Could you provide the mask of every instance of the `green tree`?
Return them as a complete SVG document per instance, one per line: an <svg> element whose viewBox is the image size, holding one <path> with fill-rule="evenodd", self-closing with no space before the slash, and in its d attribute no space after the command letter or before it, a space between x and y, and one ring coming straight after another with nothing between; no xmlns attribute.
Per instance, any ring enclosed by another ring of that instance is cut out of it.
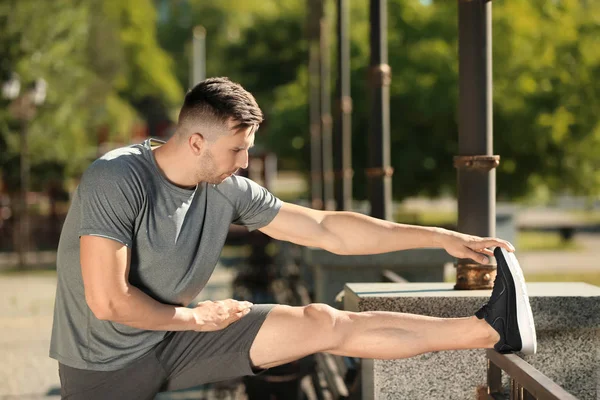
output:
<svg viewBox="0 0 600 400"><path fill-rule="evenodd" d="M139 0L132 2L90 0L86 1L66 0L43 2L32 0L6 0L0 6L0 46L3 50L1 67L4 79L9 71L17 72L25 84L43 76L48 82L48 95L46 103L39 109L28 130L32 157L32 166L46 162L57 162L64 165L67 176L77 177L96 155L99 129L109 131L109 139L121 142L128 142L134 125L142 120L148 99L153 100L167 112L181 101L182 90L172 72L172 61L156 42L156 14L151 0ZM4 145L2 170L5 176L14 176L15 158L19 151L18 125L6 110L0 117L0 134ZM14 182L9 179L9 191Z"/></svg>
<svg viewBox="0 0 600 400"><path fill-rule="evenodd" d="M600 45L600 3L576 0L558 2L516 0L493 2L493 56L495 153L503 157L497 173L498 196L505 199L532 198L544 200L552 193L570 192L592 196L600 193L600 177L597 154L600 141L597 111L599 104ZM259 0L210 2L195 0L176 2L156 0L163 19L159 25L161 43L177 61L178 79L185 87L188 83L190 37L193 24L203 24L207 31L207 76L229 76L239 81L256 95L267 116L267 121L258 138L279 155L285 165L297 167L308 173L309 158L306 20L305 0L281 2ZM416 195L432 196L455 192L456 173L451 160L457 154L458 64L458 10L456 1L388 0L389 62L392 68L391 105L391 134L394 196L399 199ZM351 2L351 40L353 112L353 161L356 198L364 198L369 114L367 79L369 22L367 2ZM328 2L330 20L333 28L333 2Z"/></svg>
<svg viewBox="0 0 600 400"><path fill-rule="evenodd" d="M194 25L202 25L206 30L207 76L226 76L241 83L254 94L265 114L266 119L257 138L257 142L277 151L279 156L293 166L298 166L297 151L290 147L290 132L303 133L308 123L307 118L296 119L297 124L289 131L280 131L278 127L282 116L282 108L279 95L274 95L274 91L280 94L287 85L296 81L299 71L305 70L306 61L308 56L304 31L304 0L292 0L284 2L249 0L242 3L231 0L212 2L194 0L179 2L155 0L159 14L159 36L161 45L176 59L178 81L184 86L189 86L191 35ZM298 91L290 101L298 103L302 109L306 108L307 91Z"/></svg>
<svg viewBox="0 0 600 400"><path fill-rule="evenodd" d="M546 201L550 193L568 192L587 195L598 195L600 191L598 151L599 136L598 127L599 86L595 83L600 77L600 45L599 3L574 1L530 3L525 0L493 3L494 109L495 153L503 156L497 176L499 198L512 199L527 197ZM455 2L436 2L428 6L414 0L389 1L389 60L393 73L391 92L391 120L392 164L396 170L393 187L396 198L418 195L432 196L455 191L456 172L452 165L452 157L457 154L458 60L457 7ZM367 162L368 94L366 83L368 56L368 16L364 5L355 4L352 11L353 160L357 198L364 197L365 180L362 172ZM303 167L309 168L307 153L293 152L293 144L308 144L307 115L303 94L307 92L306 71L300 68L296 81L274 90L276 113L270 137L289 132L298 136L296 141L282 139L271 142L286 155L304 154Z"/></svg>
<svg viewBox="0 0 600 400"><path fill-rule="evenodd" d="M569 0L558 2L530 1L501 2L502 7L494 7L495 42L494 47L494 84L496 149L503 156L498 177L499 185L505 195L518 196L529 193L546 200L551 193L566 192L581 195L598 195L600 191L600 162L597 155L600 150L600 122L596 111L600 106L600 88L597 84L600 74L600 3Z"/></svg>

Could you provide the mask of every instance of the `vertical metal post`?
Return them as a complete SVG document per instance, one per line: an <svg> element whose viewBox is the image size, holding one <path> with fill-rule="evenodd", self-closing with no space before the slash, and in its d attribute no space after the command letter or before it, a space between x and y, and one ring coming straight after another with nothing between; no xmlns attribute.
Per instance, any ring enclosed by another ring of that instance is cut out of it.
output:
<svg viewBox="0 0 600 400"><path fill-rule="evenodd" d="M458 171L458 230L465 233L481 236L495 236L495 169L499 163L499 156L493 156L492 105L492 73L491 0L458 0L459 12L459 155L454 158L454 164ZM479 265L470 260L460 259L457 266L457 281L455 289L480 289L491 288L495 277L496 269L495 265Z"/></svg>
<svg viewBox="0 0 600 400"><path fill-rule="evenodd" d="M323 205L324 209L333 209L334 195L333 162L332 126L331 105L331 90L330 75L331 71L329 39L330 35L326 9L324 7L320 24L320 52L321 56L320 71L321 111L321 119L322 158L323 174Z"/></svg>
<svg viewBox="0 0 600 400"><path fill-rule="evenodd" d="M190 83L190 87L193 87L206 78L206 57L205 46L206 30L202 25L194 26L192 38L192 49Z"/></svg>
<svg viewBox="0 0 600 400"><path fill-rule="evenodd" d="M523 400L536 400L536 397L531 394L528 390L524 389L523 390Z"/></svg>
<svg viewBox="0 0 600 400"><path fill-rule="evenodd" d="M311 171L310 187L311 195L311 207L315 209L323 209L323 196L321 132L320 115L321 111L320 102L321 98L320 93L320 46L319 42L320 32L320 23L322 12L322 0L307 0L307 32L309 47L309 63L308 67L309 79L309 113L310 123Z"/></svg>
<svg viewBox="0 0 600 400"><path fill-rule="evenodd" d="M337 210L352 210L352 179L353 173L351 164L352 152L351 148L352 142L351 120L352 106L350 71L350 48L349 25L349 7L348 0L337 0L337 71L336 102L334 132L334 141L335 197Z"/></svg>
<svg viewBox="0 0 600 400"><path fill-rule="evenodd" d="M502 388L502 370L491 361L492 360L487 359L488 366L487 369L487 376L488 394L493 395L491 394L501 393L503 389Z"/></svg>
<svg viewBox="0 0 600 400"><path fill-rule="evenodd" d="M370 0L370 57L369 78L371 109L371 116L369 134L369 167L366 172L369 180L369 198L371 205L371 215L375 217L390 220L392 215L391 177L394 169L390 166L390 131L389 108L389 88L391 81L391 69L388 64L387 41L387 0Z"/></svg>

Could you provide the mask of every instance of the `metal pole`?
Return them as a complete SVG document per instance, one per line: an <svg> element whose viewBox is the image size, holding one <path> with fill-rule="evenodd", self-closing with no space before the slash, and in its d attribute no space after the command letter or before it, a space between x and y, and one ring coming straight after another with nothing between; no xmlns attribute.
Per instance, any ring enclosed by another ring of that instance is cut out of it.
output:
<svg viewBox="0 0 600 400"><path fill-rule="evenodd" d="M458 230L465 233L481 236L495 236L495 169L499 163L499 156L493 156L492 103L492 75L491 0L459 0L459 155L453 159L458 172ZM457 278L456 289L483 289L492 287L496 272L495 265L479 265L468 259L460 259L457 264Z"/></svg>
<svg viewBox="0 0 600 400"><path fill-rule="evenodd" d="M327 19L327 14L324 9L320 23L320 52L321 56L320 71L321 111L320 119L321 123L322 155L323 181L323 205L324 209L334 209L333 205L334 199L333 164L332 126L331 105L331 90L330 77L331 67L330 63L329 26Z"/></svg>
<svg viewBox="0 0 600 400"><path fill-rule="evenodd" d="M311 207L317 209L323 209L323 189L322 168L321 131L320 114L321 110L320 101L321 99L319 86L320 84L320 56L319 51L320 23L322 12L322 0L307 0L308 11L307 16L307 25L309 48L309 63L308 67L309 77L309 104L311 159Z"/></svg>
<svg viewBox="0 0 600 400"><path fill-rule="evenodd" d="M191 78L190 87L193 87L206 78L206 56L205 48L206 30L202 25L194 26L192 38L192 52Z"/></svg>
<svg viewBox="0 0 600 400"><path fill-rule="evenodd" d="M336 95L337 101L335 113L334 140L335 197L337 210L352 210L352 179L353 173L351 163L352 156L351 145L351 124L352 100L350 86L350 62L349 13L348 0L337 0L337 64L338 76L336 88Z"/></svg>
<svg viewBox="0 0 600 400"><path fill-rule="evenodd" d="M391 69L388 64L387 43L387 0L370 0L370 43L371 53L370 58L369 79L371 107L371 116L369 138L369 167L366 172L369 180L369 197L371 205L371 215L375 217L390 220L392 215L391 177L394 169L390 166L390 131L389 108L389 88L391 81Z"/></svg>

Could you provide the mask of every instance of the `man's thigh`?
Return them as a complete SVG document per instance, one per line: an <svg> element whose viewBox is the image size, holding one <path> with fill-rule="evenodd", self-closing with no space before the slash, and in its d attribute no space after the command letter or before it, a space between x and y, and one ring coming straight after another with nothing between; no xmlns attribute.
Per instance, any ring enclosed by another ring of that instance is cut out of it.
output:
<svg viewBox="0 0 600 400"><path fill-rule="evenodd" d="M128 366L115 371L96 371L77 369L59 363L59 372L61 383L61 399L76 400L125 399L145 400L153 399L165 382L166 376L153 351Z"/></svg>
<svg viewBox="0 0 600 400"><path fill-rule="evenodd" d="M279 308L279 305L253 305L251 312L223 330L208 332L198 332L192 331L172 332L155 350L156 356L167 374L167 378L162 389L168 391L188 388L211 382L221 381L244 376L253 375L260 371L253 367L250 358L250 349L258 333L270 312Z"/></svg>

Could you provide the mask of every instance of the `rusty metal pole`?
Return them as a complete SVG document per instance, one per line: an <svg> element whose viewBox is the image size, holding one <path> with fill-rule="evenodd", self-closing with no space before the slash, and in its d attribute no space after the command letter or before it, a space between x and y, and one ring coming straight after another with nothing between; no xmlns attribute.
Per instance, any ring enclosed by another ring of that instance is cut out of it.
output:
<svg viewBox="0 0 600 400"><path fill-rule="evenodd" d="M351 163L351 145L352 141L351 130L352 96L351 98L350 59L349 14L349 0L337 0L337 75L335 121L334 126L334 141L335 197L337 210L352 210L352 179L353 173Z"/></svg>
<svg viewBox="0 0 600 400"><path fill-rule="evenodd" d="M320 102L320 46L319 42L320 32L320 23L322 12L322 0L307 0L307 32L309 48L309 63L308 68L309 78L309 93L308 95L310 127L311 167L310 185L311 197L311 207L315 209L323 209L323 191L322 168L321 133L320 115L321 111Z"/></svg>
<svg viewBox="0 0 600 400"><path fill-rule="evenodd" d="M329 26L326 9L323 5L323 10L320 23L320 84L321 98L320 107L321 114L320 118L321 124L322 154L323 188L323 208L329 210L334 209L334 187L333 164L332 124L331 105L331 83L330 76L331 72L330 51L330 37Z"/></svg>
<svg viewBox="0 0 600 400"><path fill-rule="evenodd" d="M454 158L454 165L457 169L458 183L458 231L479 236L495 236L495 203L496 199L495 186L495 169L499 163L499 156L493 155L492 102L492 73L491 0L458 0L459 14L459 155ZM457 263L457 281L454 289L487 289L492 287L496 272L495 264L481 265L467 259L460 259Z"/></svg>
<svg viewBox="0 0 600 400"><path fill-rule="evenodd" d="M391 69L388 64L387 41L387 0L370 0L370 57L369 78L371 109L371 114L369 134L369 167L366 171L369 182L369 198L371 205L371 216L391 221L392 215L391 177L394 169L390 166L390 128L389 105L389 88L391 81Z"/></svg>

